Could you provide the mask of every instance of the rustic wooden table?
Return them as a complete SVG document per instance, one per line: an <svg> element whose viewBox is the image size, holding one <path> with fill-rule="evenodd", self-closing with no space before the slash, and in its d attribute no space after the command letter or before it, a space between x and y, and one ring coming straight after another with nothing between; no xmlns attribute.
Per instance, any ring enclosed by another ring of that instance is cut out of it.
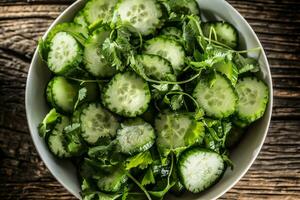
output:
<svg viewBox="0 0 300 200"><path fill-rule="evenodd" d="M232 5L245 17L255 30L265 49L270 62L274 86L274 104L272 121L266 141L259 156L246 175L228 192L221 198L228 199L300 199L300 69L300 0L228 0ZM39 157L33 144L28 130L25 113L24 102L25 87L27 74L30 62L38 40L57 16L73 2L69 0L0 0L0 160L0 200L13 199L76 199L63 188L52 176Z"/></svg>

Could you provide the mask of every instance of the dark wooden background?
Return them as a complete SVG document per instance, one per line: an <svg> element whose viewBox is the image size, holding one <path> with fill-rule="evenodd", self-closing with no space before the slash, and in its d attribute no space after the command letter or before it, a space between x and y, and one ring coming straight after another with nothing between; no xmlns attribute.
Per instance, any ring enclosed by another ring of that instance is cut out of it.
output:
<svg viewBox="0 0 300 200"><path fill-rule="evenodd" d="M274 106L271 126L267 138L258 158L248 172L237 185L224 195L222 199L278 199L283 200L300 199L300 0L228 0L232 5L245 17L255 30L265 49L270 63L274 86ZM47 28L59 14L71 4L72 0L0 0L0 160L0 199L26 199L30 200L37 199L75 199L53 177L42 162L33 145L27 126L24 103L26 78L30 62L36 46L38 38L43 35Z"/></svg>

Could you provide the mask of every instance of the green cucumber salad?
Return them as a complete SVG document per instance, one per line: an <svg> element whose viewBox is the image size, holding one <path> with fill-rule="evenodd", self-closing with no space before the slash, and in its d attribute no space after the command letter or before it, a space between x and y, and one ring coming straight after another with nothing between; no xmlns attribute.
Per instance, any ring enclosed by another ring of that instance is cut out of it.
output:
<svg viewBox="0 0 300 200"><path fill-rule="evenodd" d="M73 21L56 25L49 33L45 39L39 41L39 54L52 73L52 77L45 90L46 100L49 104L50 110L38 127L40 136L44 138L51 152L58 158L71 160L77 168L82 190L81 194L84 200L120 199L124 200L135 199L165 199L167 194L181 195L185 192L198 193L206 190L220 180L227 167L233 168L234 164L230 159L230 149L236 145L249 126L264 115L269 97L268 86L258 76L260 68L256 59L247 56L248 51L260 51L259 48L244 50L239 49L239 34L235 27L228 22L222 21L202 21L200 15L201 9L195 0L89 0L75 16Z"/></svg>

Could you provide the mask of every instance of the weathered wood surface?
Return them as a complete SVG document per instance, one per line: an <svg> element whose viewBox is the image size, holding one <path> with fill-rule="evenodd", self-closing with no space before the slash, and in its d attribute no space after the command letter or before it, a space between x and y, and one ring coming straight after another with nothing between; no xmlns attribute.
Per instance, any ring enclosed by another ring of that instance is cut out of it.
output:
<svg viewBox="0 0 300 200"><path fill-rule="evenodd" d="M265 49L270 62L274 86L274 109L271 126L265 143L258 158L243 179L221 198L224 199L300 199L300 68L300 1L296 0L230 0L229 2L245 17L255 30ZM31 58L35 49L37 40L45 31L51 23L72 1L68 0L0 0L0 160L0 199L75 199L52 176L39 157L34 147L28 131L25 113L24 100L26 78Z"/></svg>

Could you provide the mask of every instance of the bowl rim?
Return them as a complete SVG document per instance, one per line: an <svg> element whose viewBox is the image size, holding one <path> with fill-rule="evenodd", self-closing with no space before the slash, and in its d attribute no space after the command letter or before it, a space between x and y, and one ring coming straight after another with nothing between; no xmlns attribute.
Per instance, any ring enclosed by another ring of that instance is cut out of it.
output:
<svg viewBox="0 0 300 200"><path fill-rule="evenodd" d="M219 194L215 195L215 199L217 199L223 195L230 190L233 186L237 184L237 182L241 180L251 167L258 156L265 141L270 125L273 108L273 86L271 72L269 63L265 52L263 46L255 32L243 16L231 5L227 1L223 0L218 0L223 2L224 4L237 15L239 16L242 21L247 27L258 43L258 44L261 49L261 54L262 58L265 62L265 68L267 73L267 77L270 81L268 85L269 87L269 100L268 105L269 109L267 121L265 126L266 128L263 135L262 139L257 149L258 149L252 157L251 161L247 165L242 171L242 172L232 183L225 187ZM47 163L44 158L40 151L39 145L33 136L33 130L37 128L33 126L30 122L29 105L28 103L29 99L29 94L28 90L32 75L33 67L36 65L34 61L39 54L38 51L38 44L32 57L30 66L28 72L26 83L25 94L25 106L27 122L30 134L37 152L39 156L42 160L45 165L50 172L61 185L69 192L77 198L81 200L81 196L78 193L74 191L55 173L55 169L48 167ZM82 3L85 0L76 0L63 11L51 24L47 30L42 37L44 40L50 31L61 19L64 16L78 4Z"/></svg>

